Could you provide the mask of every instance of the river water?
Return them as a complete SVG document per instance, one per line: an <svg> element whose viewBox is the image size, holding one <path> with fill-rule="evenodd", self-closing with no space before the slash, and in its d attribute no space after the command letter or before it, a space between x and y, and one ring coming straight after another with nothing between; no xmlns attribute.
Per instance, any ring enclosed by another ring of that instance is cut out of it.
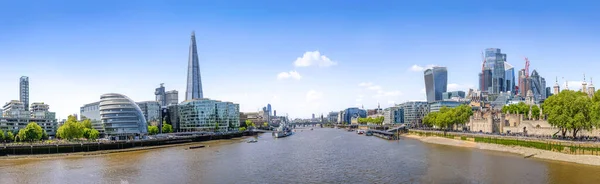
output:
<svg viewBox="0 0 600 184"><path fill-rule="evenodd" d="M226 140L198 143L209 147L190 150L186 149L190 145L149 150L82 157L78 156L38 159L0 159L0 183L184 183L349 183L600 183L600 167L524 158L518 155L467 148L430 144L407 138L395 141L391 141L359 135L339 129L317 128L312 131L308 129L298 129L295 135L283 138L275 139L269 134L258 136L258 143L246 143L244 139Z"/></svg>

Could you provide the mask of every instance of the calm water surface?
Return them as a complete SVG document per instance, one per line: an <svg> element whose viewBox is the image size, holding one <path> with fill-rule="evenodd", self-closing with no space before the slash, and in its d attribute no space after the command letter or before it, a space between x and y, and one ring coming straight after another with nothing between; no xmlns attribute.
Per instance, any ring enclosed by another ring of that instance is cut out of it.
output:
<svg viewBox="0 0 600 184"><path fill-rule="evenodd" d="M142 151L92 156L84 158L70 157L42 159L0 160L0 183L197 183L431 183L600 183L600 167L573 164L534 159L525 159L521 156L511 154L430 144L410 139L403 139L399 141L389 141L373 137L367 137L338 129L318 128L312 131L305 129L290 137L275 139L269 134L260 135L258 143L247 143L243 140L226 140L200 144L209 145L208 148L186 150L187 146L182 146Z"/></svg>

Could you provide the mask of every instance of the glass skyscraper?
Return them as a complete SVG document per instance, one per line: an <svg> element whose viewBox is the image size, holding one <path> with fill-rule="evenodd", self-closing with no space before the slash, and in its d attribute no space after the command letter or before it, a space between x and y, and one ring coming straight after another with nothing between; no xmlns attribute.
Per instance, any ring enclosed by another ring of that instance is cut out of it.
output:
<svg viewBox="0 0 600 184"><path fill-rule="evenodd" d="M196 44L195 33L192 31L189 51L188 66L187 81L186 96L185 100L199 99L203 98L202 86L201 79L199 63Z"/></svg>
<svg viewBox="0 0 600 184"><path fill-rule="evenodd" d="M516 84L514 67L508 63L506 62L504 62L505 72L505 80L504 84L505 88L503 91L507 92L509 91L515 94L515 88Z"/></svg>
<svg viewBox="0 0 600 184"><path fill-rule="evenodd" d="M486 63L485 68L487 69L491 69L492 73L492 85L491 83L492 88L491 93L497 93L504 92L506 91L505 82L505 72L506 74L505 68L506 54L502 53L500 49L496 48L489 48L485 50L485 59Z"/></svg>
<svg viewBox="0 0 600 184"><path fill-rule="evenodd" d="M426 92L427 102L430 103L441 100L443 100L443 93L448 91L447 90L447 68L445 67L433 67L433 68L425 70L424 73L425 84Z"/></svg>

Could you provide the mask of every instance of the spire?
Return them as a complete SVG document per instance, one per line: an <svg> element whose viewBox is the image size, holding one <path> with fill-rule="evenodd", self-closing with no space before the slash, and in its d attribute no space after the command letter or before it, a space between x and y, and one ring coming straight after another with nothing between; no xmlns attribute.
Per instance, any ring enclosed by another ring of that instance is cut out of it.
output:
<svg viewBox="0 0 600 184"><path fill-rule="evenodd" d="M195 32L192 30L189 51L188 66L187 77L186 100L198 99L203 98L203 94L202 87L200 70L196 43Z"/></svg>
<svg viewBox="0 0 600 184"><path fill-rule="evenodd" d="M378 101L378 109L380 109L380 103Z"/></svg>

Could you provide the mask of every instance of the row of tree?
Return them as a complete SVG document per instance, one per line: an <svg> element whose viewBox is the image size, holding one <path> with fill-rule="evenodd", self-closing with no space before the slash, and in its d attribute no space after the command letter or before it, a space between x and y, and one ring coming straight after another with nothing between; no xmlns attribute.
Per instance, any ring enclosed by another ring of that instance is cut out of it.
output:
<svg viewBox="0 0 600 184"><path fill-rule="evenodd" d="M384 120L384 117L382 116L381 116L374 118L370 117L364 118L358 118L357 120L359 124L371 124L382 125Z"/></svg>
<svg viewBox="0 0 600 184"><path fill-rule="evenodd" d="M540 112L541 109L536 105L529 106L523 102L519 102L518 104L513 104L507 105L502 107L502 112L505 113L517 114L521 114L525 115L526 118L528 114L531 107L531 112L533 120L534 119L539 119L541 115Z"/></svg>
<svg viewBox="0 0 600 184"><path fill-rule="evenodd" d="M456 125L464 125L469 119L473 114L472 108L467 105L461 105L453 108L445 107L447 106L442 107L439 111L435 112L431 112L426 115L423 119L423 123L429 126L433 126L442 129L449 129Z"/></svg>
<svg viewBox="0 0 600 184"><path fill-rule="evenodd" d="M576 137L578 132L582 130L591 130L594 128L599 128L600 124L600 90L596 91L593 97L589 98L587 94L579 91L564 90L559 93L551 96L545 100L542 106L543 109L543 113L547 115L548 123L560 129L562 136L565 137L567 132L571 132L573 137Z"/></svg>
<svg viewBox="0 0 600 184"><path fill-rule="evenodd" d="M172 133L173 131L173 126L163 121L163 129L162 133ZM148 126L148 133L151 135L160 134L158 126Z"/></svg>
<svg viewBox="0 0 600 184"><path fill-rule="evenodd" d="M99 136L99 131L96 131L98 130L92 128L91 120L87 119L86 119L82 121L77 121L77 119L73 116L68 116L68 118L63 125L60 126L57 131L57 137L61 138L62 139L71 140L84 138L90 140L94 140L98 138Z"/></svg>

